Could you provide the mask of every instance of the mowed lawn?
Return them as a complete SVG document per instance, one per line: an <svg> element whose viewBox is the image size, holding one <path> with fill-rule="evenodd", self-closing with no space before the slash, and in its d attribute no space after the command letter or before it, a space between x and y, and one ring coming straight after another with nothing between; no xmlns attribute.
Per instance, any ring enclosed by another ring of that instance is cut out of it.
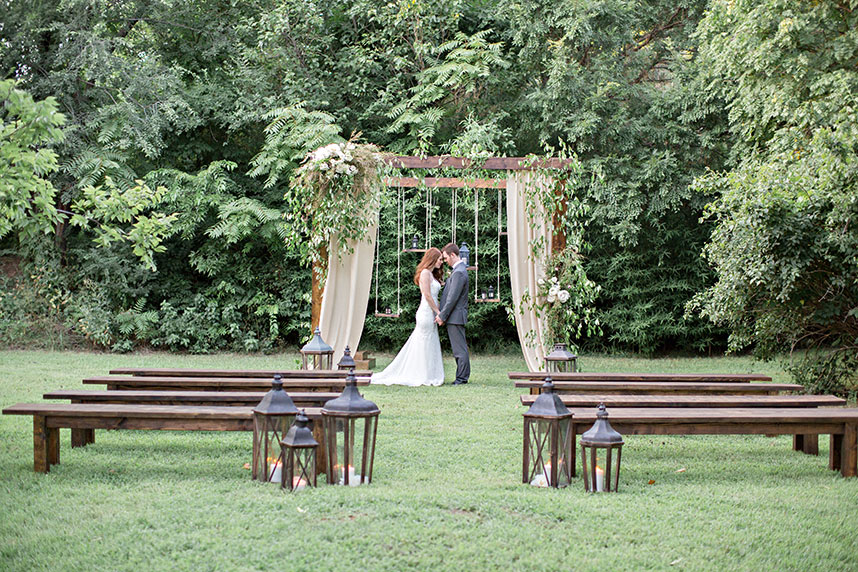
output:
<svg viewBox="0 0 858 572"><path fill-rule="evenodd" d="M666 437L626 436L619 495L587 495L580 480L565 490L539 489L521 484L522 408L506 372L525 369L521 356L474 356L469 386L432 388L368 387L361 391L381 407L374 481L370 486L350 488L326 486L289 495L275 486L252 482L244 464L250 461L250 433L97 431L95 445L71 450L68 430L61 431L61 463L45 476L32 471L32 417L0 416L0 570L535 570L858 570L858 479L845 479L827 468L828 438L821 438L818 458L791 451L790 437L738 436ZM297 355L255 356L234 355L186 356L157 353L122 355L92 353L0 351L0 406L40 399L45 390L82 388L81 379L120 366L254 368L294 367ZM765 373L784 383L790 379L776 366L741 358L677 359L634 359L584 355L579 362L586 371ZM452 378L453 360L445 355L448 380Z"/></svg>

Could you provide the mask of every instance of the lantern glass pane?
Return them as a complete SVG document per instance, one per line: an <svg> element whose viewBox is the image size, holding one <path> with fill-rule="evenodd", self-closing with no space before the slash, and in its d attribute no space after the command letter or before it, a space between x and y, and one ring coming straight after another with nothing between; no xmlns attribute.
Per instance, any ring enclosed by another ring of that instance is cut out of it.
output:
<svg viewBox="0 0 858 572"><path fill-rule="evenodd" d="M268 415L254 414L254 457L253 478L264 481L275 482L280 482L283 465L283 460L280 442L286 434L294 419L295 415Z"/></svg>
<svg viewBox="0 0 858 572"><path fill-rule="evenodd" d="M288 448L284 447L285 468L282 486L291 490L300 490L309 486L316 486L315 465L315 448Z"/></svg>
<svg viewBox="0 0 858 572"><path fill-rule="evenodd" d="M582 459L584 472L585 486L589 492L608 492L617 490L621 447L598 447L582 446Z"/></svg>
<svg viewBox="0 0 858 572"><path fill-rule="evenodd" d="M377 416L365 417L338 417L330 416L328 428L333 430L334 443L329 437L329 466L333 467L332 474L328 476L328 481L337 484L353 486L369 483L371 479L375 440L375 431Z"/></svg>
<svg viewBox="0 0 858 572"><path fill-rule="evenodd" d="M528 449L527 454L528 471L525 480L534 486L547 487L565 487L570 483L573 475L571 423L569 419L531 419L526 421L525 428L528 433L527 445Z"/></svg>

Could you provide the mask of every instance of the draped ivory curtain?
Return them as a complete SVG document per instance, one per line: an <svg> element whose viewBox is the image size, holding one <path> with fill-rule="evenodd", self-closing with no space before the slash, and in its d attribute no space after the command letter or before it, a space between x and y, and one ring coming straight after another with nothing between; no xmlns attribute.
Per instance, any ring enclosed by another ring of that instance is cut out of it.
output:
<svg viewBox="0 0 858 572"><path fill-rule="evenodd" d="M542 189L550 187L554 182L551 178L529 171L510 171L507 177L507 224L510 280L516 326L525 360L530 371L539 371L544 363L545 351L543 320L539 318L531 303L522 301L526 294L532 299L536 296L538 286L537 280L545 277L544 262L550 255L553 227L542 215L545 210L537 207L534 220L528 214L526 188L532 185Z"/></svg>
<svg viewBox="0 0 858 572"><path fill-rule="evenodd" d="M374 222L367 228L367 237L361 242L351 242L352 254L344 253L340 258L337 237L332 237L329 244L328 272L324 288L320 312L320 328L322 337L334 350L333 362L335 367L343 355L345 346L348 345L353 355L357 350L365 320L371 285L378 216L377 210L369 214Z"/></svg>

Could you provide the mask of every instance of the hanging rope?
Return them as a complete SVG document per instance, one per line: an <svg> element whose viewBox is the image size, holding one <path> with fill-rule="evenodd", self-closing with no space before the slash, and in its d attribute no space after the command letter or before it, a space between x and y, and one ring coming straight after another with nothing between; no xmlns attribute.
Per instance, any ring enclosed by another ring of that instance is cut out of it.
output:
<svg viewBox="0 0 858 572"><path fill-rule="evenodd" d="M401 315L401 256L405 245L404 228L404 188L400 187L398 191L398 195L397 230L397 235L402 242L399 248L397 248L397 305L396 316Z"/></svg>
<svg viewBox="0 0 858 572"><path fill-rule="evenodd" d="M457 244L456 236L457 216L457 189L454 188L452 198L452 227L451 231L452 239L452 243Z"/></svg>
<svg viewBox="0 0 858 572"><path fill-rule="evenodd" d="M377 232L375 248L375 309L374 313L377 317L379 313L378 302L379 280L378 272L379 270L379 253L380 231L381 226L380 223L380 208L379 210L377 224Z"/></svg>
<svg viewBox="0 0 858 572"><path fill-rule="evenodd" d="M474 189L474 245L473 264L475 276L474 285L474 299L478 299L479 295L478 284L479 269L478 260L478 250L479 252L478 241L479 201L478 194L478 189L476 186Z"/></svg>
<svg viewBox="0 0 858 572"><path fill-rule="evenodd" d="M498 188L497 195L498 214L497 221L497 284L494 298L499 299L501 298L500 293L500 279L501 257L502 215L502 208L501 204L502 197L500 188Z"/></svg>

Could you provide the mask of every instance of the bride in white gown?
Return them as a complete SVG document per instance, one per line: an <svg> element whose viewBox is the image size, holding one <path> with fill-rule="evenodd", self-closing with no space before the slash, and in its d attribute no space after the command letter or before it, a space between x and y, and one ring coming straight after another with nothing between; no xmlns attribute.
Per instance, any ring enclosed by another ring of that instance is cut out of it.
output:
<svg viewBox="0 0 858 572"><path fill-rule="evenodd" d="M435 318L439 313L438 295L441 289L441 280L443 260L440 250L434 247L427 250L417 267L414 279L415 283L420 287L421 301L416 313L416 326L410 337L394 359L384 371L372 375L371 380L372 384L419 386L424 385L438 386L443 384L444 372L438 329Z"/></svg>

